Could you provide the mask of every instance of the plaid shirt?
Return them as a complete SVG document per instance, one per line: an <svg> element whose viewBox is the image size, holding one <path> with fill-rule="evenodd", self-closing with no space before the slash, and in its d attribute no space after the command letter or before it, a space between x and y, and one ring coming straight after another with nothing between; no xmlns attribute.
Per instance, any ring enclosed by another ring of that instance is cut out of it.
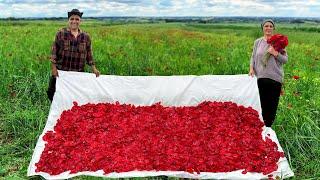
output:
<svg viewBox="0 0 320 180"><path fill-rule="evenodd" d="M91 40L88 34L79 30L79 34L76 39L72 34L70 30L66 28L62 28L56 35L55 40L52 46L52 50L51 61L56 61L56 65L57 69L62 70L69 71L73 71L84 72L85 61L89 66L94 65L94 62L92 54L91 44Z"/></svg>

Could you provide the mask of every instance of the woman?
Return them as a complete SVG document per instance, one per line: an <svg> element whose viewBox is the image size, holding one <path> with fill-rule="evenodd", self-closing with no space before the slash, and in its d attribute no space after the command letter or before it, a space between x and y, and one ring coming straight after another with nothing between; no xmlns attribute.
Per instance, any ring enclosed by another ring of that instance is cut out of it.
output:
<svg viewBox="0 0 320 180"><path fill-rule="evenodd" d="M272 36L275 29L275 24L273 20L267 19L262 22L261 26L264 36L255 40L254 45L250 63L250 67L249 76L256 76L258 80L258 86L259 92L263 118L264 122L267 127L271 127L275 119L283 79L284 74L282 66L288 61L288 57L286 51L280 52L276 51L273 47L268 44L267 41ZM263 61L264 57L267 52L271 54L270 58L267 61Z"/></svg>

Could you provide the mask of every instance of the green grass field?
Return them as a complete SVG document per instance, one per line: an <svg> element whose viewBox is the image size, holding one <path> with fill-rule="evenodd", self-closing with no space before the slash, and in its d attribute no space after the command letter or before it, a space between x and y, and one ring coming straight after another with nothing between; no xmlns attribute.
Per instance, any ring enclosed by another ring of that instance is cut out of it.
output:
<svg viewBox="0 0 320 180"><path fill-rule="evenodd" d="M247 74L254 40L262 35L259 24L174 24L136 24L110 25L95 21L89 21L82 24L82 28L92 36L94 57L98 68L102 74L125 75L176 75L235 74ZM0 120L0 179L27 179L26 173L36 142L44 127L49 112L50 104L46 95L46 91L50 74L50 64L49 60L51 45L57 30L65 26L67 22L49 21L16 22L0 21ZM288 35L289 39L288 53L290 61L285 66L284 94L281 98L276 121L273 127L284 150L295 175L294 179L320 179L320 173L320 36L318 27L299 26L284 24L277 24L277 32ZM294 75L300 76L298 80L292 79ZM95 179L87 177L75 178L78 179Z"/></svg>

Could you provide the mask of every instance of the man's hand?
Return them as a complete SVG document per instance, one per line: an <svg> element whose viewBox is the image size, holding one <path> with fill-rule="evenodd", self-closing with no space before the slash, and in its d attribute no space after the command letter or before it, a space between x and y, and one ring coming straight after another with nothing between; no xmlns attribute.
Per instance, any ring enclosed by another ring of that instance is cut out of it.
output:
<svg viewBox="0 0 320 180"><path fill-rule="evenodd" d="M57 77L59 77L58 72L58 71L55 64L53 63L51 63L51 70L52 76Z"/></svg>
<svg viewBox="0 0 320 180"><path fill-rule="evenodd" d="M100 73L98 69L96 69L96 68L93 64L92 69L93 73L97 76L95 77L99 77L100 75Z"/></svg>
<svg viewBox="0 0 320 180"><path fill-rule="evenodd" d="M56 64L56 60L51 58L50 57L50 61L54 64Z"/></svg>
<svg viewBox="0 0 320 180"><path fill-rule="evenodd" d="M56 77L60 76L58 74L58 70L56 69L54 70L52 70L52 76Z"/></svg>

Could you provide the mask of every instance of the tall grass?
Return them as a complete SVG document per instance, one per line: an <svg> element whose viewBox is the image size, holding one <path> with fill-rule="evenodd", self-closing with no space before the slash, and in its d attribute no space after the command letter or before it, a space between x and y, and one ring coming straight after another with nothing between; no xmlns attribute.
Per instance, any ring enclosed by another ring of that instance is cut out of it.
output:
<svg viewBox="0 0 320 180"><path fill-rule="evenodd" d="M94 56L98 68L102 74L127 75L176 75L233 74L244 74L248 73L249 60L254 40L262 35L258 25L253 24L221 25L172 24L128 24L111 26L93 21L83 22L82 28L92 36ZM26 171L38 137L44 128L50 105L46 96L46 90L50 73L50 62L48 61L50 53L50 47L57 30L66 25L65 22L54 21L17 22L13 23L1 21L0 26L0 77L0 178L26 178ZM276 122L273 127L286 154L292 168L296 175L295 179L320 178L320 54L320 36L315 32L311 32L288 26L279 24L277 31L289 36L289 45L287 49L289 56L289 62L285 66L284 94L281 98ZM292 75L301 76L298 80L293 80Z"/></svg>

